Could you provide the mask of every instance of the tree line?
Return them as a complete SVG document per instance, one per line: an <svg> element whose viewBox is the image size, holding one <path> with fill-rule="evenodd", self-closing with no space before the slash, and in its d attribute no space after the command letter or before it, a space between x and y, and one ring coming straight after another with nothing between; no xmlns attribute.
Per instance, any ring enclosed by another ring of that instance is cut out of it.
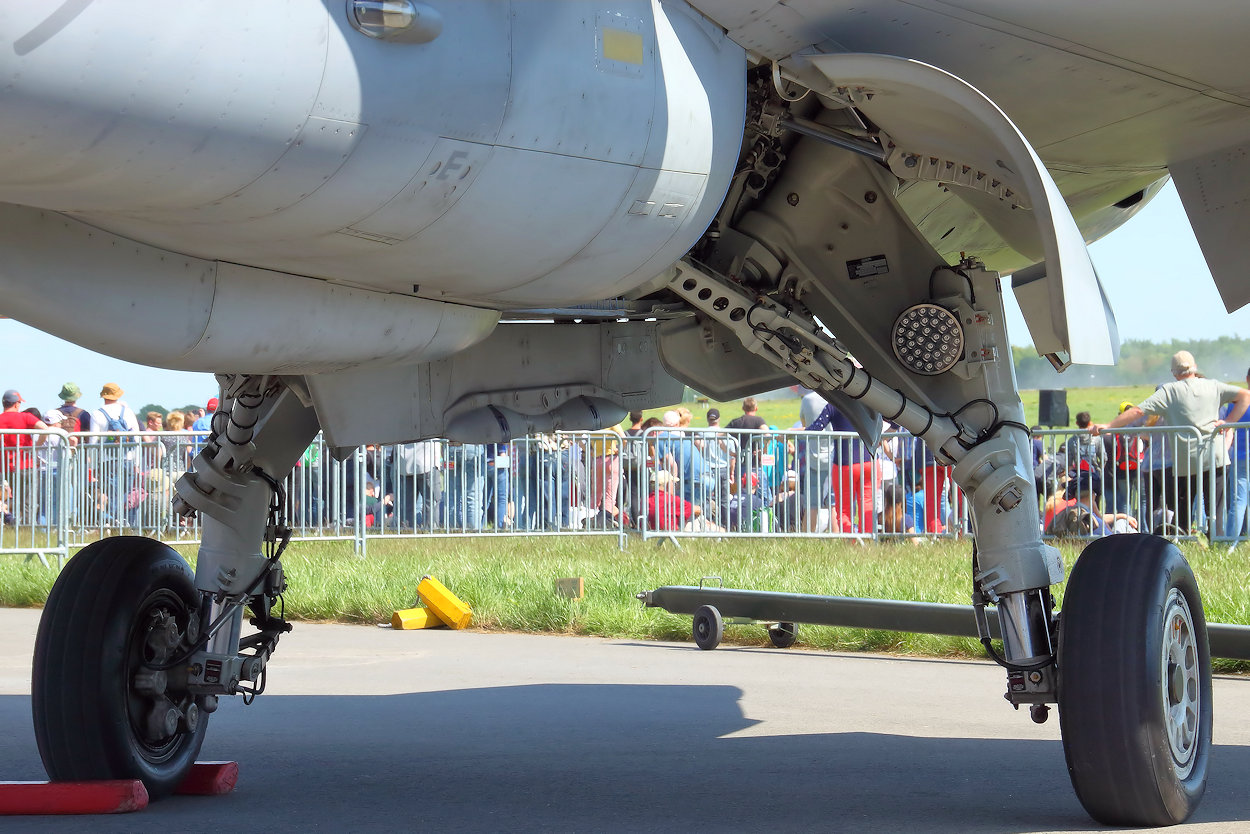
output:
<svg viewBox="0 0 1250 834"><path fill-rule="evenodd" d="M1073 365L1061 374L1057 373L1046 358L1039 357L1033 347L1011 347L1018 386L1023 389L1047 389L1158 384L1171 380L1170 363L1173 354L1181 350L1188 350L1195 356L1200 374L1225 381L1239 382L1245 379L1250 363L1250 339L1226 336L1208 340L1172 340L1164 342L1141 340L1128 340L1122 343L1119 363L1113 366Z"/></svg>

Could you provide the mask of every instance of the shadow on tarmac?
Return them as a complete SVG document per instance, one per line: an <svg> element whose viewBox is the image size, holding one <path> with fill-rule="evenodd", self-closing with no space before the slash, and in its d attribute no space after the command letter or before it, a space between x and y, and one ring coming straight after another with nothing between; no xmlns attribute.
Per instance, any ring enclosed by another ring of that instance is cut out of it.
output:
<svg viewBox="0 0 1250 834"><path fill-rule="evenodd" d="M238 789L226 798L174 797L133 815L87 818L23 818L22 830L145 831L251 829L270 831L751 831L1069 831L1095 828L1071 792L1059 742L1010 739L931 738L864 733L724 737L756 726L739 708L740 689L726 686L585 685L544 684L381 696L265 696L250 708L230 699L213 719L201 759L237 759L241 767ZM1216 746L1211 786L1194 822L1219 823L1244 819L1243 776L1250 771L1250 747ZM8 737L0 759L7 779L37 779L43 777L31 728L28 696L0 696L0 733Z"/></svg>

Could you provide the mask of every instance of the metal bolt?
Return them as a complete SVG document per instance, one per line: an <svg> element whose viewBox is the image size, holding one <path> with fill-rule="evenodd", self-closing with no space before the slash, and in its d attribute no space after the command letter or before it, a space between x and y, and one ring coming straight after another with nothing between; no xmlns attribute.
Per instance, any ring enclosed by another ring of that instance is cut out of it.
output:
<svg viewBox="0 0 1250 834"><path fill-rule="evenodd" d="M800 198L798 194L791 192L786 198L788 203L792 206L797 206Z"/></svg>
<svg viewBox="0 0 1250 834"><path fill-rule="evenodd" d="M135 690L144 694L153 696L163 694L167 688L167 673L162 670L152 670L150 671L141 671L135 674L133 684Z"/></svg>
<svg viewBox="0 0 1250 834"><path fill-rule="evenodd" d="M181 712L167 701L162 701L151 710L148 717L147 727L149 737L155 739L166 738L173 735L177 730L179 722L182 716Z"/></svg>

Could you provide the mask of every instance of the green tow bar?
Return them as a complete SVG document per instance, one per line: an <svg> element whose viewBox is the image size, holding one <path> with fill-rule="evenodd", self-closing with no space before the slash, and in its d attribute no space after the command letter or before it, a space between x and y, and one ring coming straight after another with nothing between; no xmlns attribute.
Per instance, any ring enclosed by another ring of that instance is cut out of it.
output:
<svg viewBox="0 0 1250 834"><path fill-rule="evenodd" d="M747 590L702 586L665 586L637 594L645 606L694 617L694 637L700 648L712 649L719 645L723 624L768 624L774 645L787 646L794 642L794 624L805 624L972 637L979 637L974 606ZM1250 626L1207 623L1208 638L1212 656L1250 661ZM994 608L986 608L988 630L993 639L1000 639L998 619Z"/></svg>

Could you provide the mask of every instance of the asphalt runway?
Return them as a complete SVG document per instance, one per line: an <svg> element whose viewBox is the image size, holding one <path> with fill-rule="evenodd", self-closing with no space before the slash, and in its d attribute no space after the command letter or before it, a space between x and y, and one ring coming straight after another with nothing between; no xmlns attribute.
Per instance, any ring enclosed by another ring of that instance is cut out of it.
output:
<svg viewBox="0 0 1250 834"><path fill-rule="evenodd" d="M1096 830L1076 800L1066 774L1057 718L1039 727L1003 702L1004 677L992 664L725 646L709 653L681 644L435 630L403 632L372 627L298 624L279 646L266 694L249 707L232 698L213 717L201 759L237 759L241 771L237 790L225 797L174 797L136 814L102 817L27 817L0 822L0 828L28 831L287 831L568 832L661 831L1036 832ZM1215 747L1207 796L1194 820L1172 832L1250 831L1250 679L1222 677L1215 681ZM29 662L39 611L0 609L0 779L44 779L31 727Z"/></svg>

